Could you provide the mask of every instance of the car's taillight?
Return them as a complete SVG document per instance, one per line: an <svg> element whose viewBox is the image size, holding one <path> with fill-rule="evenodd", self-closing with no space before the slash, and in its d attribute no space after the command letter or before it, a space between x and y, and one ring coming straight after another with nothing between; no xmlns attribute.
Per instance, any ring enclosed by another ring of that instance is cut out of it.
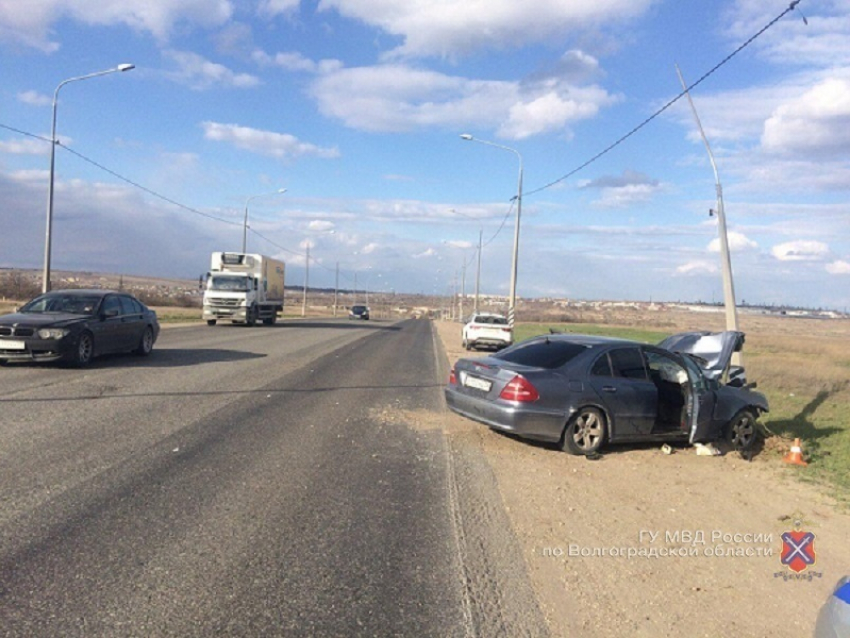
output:
<svg viewBox="0 0 850 638"><path fill-rule="evenodd" d="M457 385L457 381L456 374L454 369L451 369L450 374L449 381L449 385Z"/></svg>
<svg viewBox="0 0 850 638"><path fill-rule="evenodd" d="M504 388L500 394L500 398L505 400L519 402L532 402L539 399L539 394L536 389L527 379L520 375L516 375Z"/></svg>

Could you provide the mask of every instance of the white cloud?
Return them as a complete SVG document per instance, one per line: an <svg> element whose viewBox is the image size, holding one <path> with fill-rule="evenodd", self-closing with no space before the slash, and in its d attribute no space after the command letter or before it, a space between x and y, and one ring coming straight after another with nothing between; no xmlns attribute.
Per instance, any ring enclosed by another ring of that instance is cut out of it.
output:
<svg viewBox="0 0 850 638"><path fill-rule="evenodd" d="M818 3L802 3L800 11L793 12L764 33L755 43L762 55L775 63L827 67L850 63L850 50L846 45L850 32L850 23L846 18L847 6L846 0ZM767 3L762 0L736 0L730 15L731 21L726 33L736 43L748 38L780 13L786 7L779 3ZM802 17L803 12L807 17L805 23Z"/></svg>
<svg viewBox="0 0 850 638"><path fill-rule="evenodd" d="M379 244L372 242L363 247L360 252L363 254L370 254L374 252L380 248Z"/></svg>
<svg viewBox="0 0 850 638"><path fill-rule="evenodd" d="M296 12L299 6L301 0L262 0L259 5L258 10L261 15L272 17L279 15L286 15Z"/></svg>
<svg viewBox="0 0 850 638"><path fill-rule="evenodd" d="M23 103L35 106L48 106L52 104L52 98L33 90L17 93L17 99Z"/></svg>
<svg viewBox="0 0 850 638"><path fill-rule="evenodd" d="M310 89L324 115L338 119L351 128L375 132L402 132L434 126L459 128L469 126L494 128L503 138L520 139L541 133L562 130L574 122L591 117L602 107L617 100L598 86L580 87L569 85L555 79L522 84L518 82L474 80L411 67L406 65L387 64L372 67L338 68L319 75Z"/></svg>
<svg viewBox="0 0 850 638"><path fill-rule="evenodd" d="M69 19L89 26L103 26L124 25L134 30L149 33L161 40L167 40L176 25L197 25L201 27L215 27L225 23L232 17L233 7L231 0L147 0L129 3L125 0L0 0L0 40L12 41L46 52L55 52L61 44L51 40L54 24L63 19Z"/></svg>
<svg viewBox="0 0 850 638"><path fill-rule="evenodd" d="M651 200L654 195L662 189L660 182L640 172L626 170L619 176L603 176L593 180L580 182L580 189L600 189L602 194L600 199L594 202L594 206L605 208L622 208Z"/></svg>
<svg viewBox="0 0 850 638"><path fill-rule="evenodd" d="M50 151L49 137L47 141L28 138L22 140L5 142L0 140L0 152L21 155L47 155Z"/></svg>
<svg viewBox="0 0 850 638"><path fill-rule="evenodd" d="M502 49L564 37L565 32L584 33L597 26L625 22L641 14L652 4L651 0L540 0L531 7L526 3L513 0L431 0L427 1L399 0L320 0L319 10L334 9L344 16L356 19L403 39L403 44L395 51L396 55L427 56L431 55L450 56L466 53L485 47Z"/></svg>
<svg viewBox="0 0 850 638"><path fill-rule="evenodd" d="M195 90L204 90L216 86L221 86L233 88L251 88L260 84L260 80L255 76L244 73L236 73L223 65L212 62L199 55L192 52L170 50L164 52L164 55L176 63L178 70L167 73L168 77L177 82L186 85Z"/></svg>
<svg viewBox="0 0 850 638"><path fill-rule="evenodd" d="M803 155L814 158L825 156L844 156L850 143L850 80L831 78L817 84L802 95L779 106L765 123L761 142L766 150L777 153Z"/></svg>
<svg viewBox="0 0 850 638"><path fill-rule="evenodd" d="M850 274L850 261L841 260L837 260L827 265L826 264L825 268L828 273L838 275L846 275Z"/></svg>
<svg viewBox="0 0 850 638"><path fill-rule="evenodd" d="M340 156L337 148L325 148L304 142L292 135L267 131L231 124L225 124L207 121L201 124L204 130L204 136L207 140L230 143L238 148L259 154L280 158L287 158L305 156L314 156L324 158L335 158Z"/></svg>
<svg viewBox="0 0 850 638"><path fill-rule="evenodd" d="M676 273L681 275L690 276L709 274L715 274L719 271L717 265L712 262L699 260L686 263L676 268Z"/></svg>
<svg viewBox="0 0 850 638"><path fill-rule="evenodd" d="M468 241L458 240L447 240L443 242L450 248L463 249L469 249L473 247L472 243Z"/></svg>
<svg viewBox="0 0 850 638"><path fill-rule="evenodd" d="M736 231L727 231L727 239L730 251L743 251L758 248L758 244L741 233ZM720 237L713 239L708 246L708 252L720 253Z"/></svg>
<svg viewBox="0 0 850 638"><path fill-rule="evenodd" d="M332 230L335 228L335 224L333 222L326 220L313 220L308 224L308 228L310 231L323 232L327 232Z"/></svg>
<svg viewBox="0 0 850 638"><path fill-rule="evenodd" d="M772 248L771 252L774 257L781 261L809 261L820 260L828 256L830 252L828 245L822 242L813 240L797 240L776 245Z"/></svg>
<svg viewBox="0 0 850 638"><path fill-rule="evenodd" d="M428 258L433 257L437 255L437 251L432 248L429 248L424 251L420 253L412 255L414 259Z"/></svg>

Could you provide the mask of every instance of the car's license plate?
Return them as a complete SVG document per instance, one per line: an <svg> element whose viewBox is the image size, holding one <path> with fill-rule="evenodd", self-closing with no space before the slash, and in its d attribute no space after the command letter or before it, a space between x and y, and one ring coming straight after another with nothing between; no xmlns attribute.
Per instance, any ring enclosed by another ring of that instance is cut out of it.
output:
<svg viewBox="0 0 850 638"><path fill-rule="evenodd" d="M0 349L13 350L25 350L26 346L25 342L17 340L7 340L3 339L5 340L0 340Z"/></svg>
<svg viewBox="0 0 850 638"><path fill-rule="evenodd" d="M465 374L463 380L463 384L468 387L484 391L489 392L492 386L491 382L480 378Z"/></svg>

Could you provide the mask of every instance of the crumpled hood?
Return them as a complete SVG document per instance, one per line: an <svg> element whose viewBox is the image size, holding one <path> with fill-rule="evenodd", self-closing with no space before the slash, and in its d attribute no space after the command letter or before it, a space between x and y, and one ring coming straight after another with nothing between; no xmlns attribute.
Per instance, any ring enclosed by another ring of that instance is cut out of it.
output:
<svg viewBox="0 0 850 638"><path fill-rule="evenodd" d="M658 344L661 347L674 352L694 355L700 359L699 363L711 378L719 378L729 366L733 353L741 351L745 340L745 333L738 331L711 332L707 331L693 331L672 335Z"/></svg>

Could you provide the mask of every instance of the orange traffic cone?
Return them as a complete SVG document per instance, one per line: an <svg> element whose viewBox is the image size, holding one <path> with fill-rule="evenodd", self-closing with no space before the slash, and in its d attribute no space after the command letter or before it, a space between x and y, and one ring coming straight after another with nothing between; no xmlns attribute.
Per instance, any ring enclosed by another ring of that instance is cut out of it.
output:
<svg viewBox="0 0 850 638"><path fill-rule="evenodd" d="M790 452L785 455L783 459L785 463L803 466L808 466L807 462L803 460L801 445L801 441L799 438L795 438L793 445L791 447Z"/></svg>

